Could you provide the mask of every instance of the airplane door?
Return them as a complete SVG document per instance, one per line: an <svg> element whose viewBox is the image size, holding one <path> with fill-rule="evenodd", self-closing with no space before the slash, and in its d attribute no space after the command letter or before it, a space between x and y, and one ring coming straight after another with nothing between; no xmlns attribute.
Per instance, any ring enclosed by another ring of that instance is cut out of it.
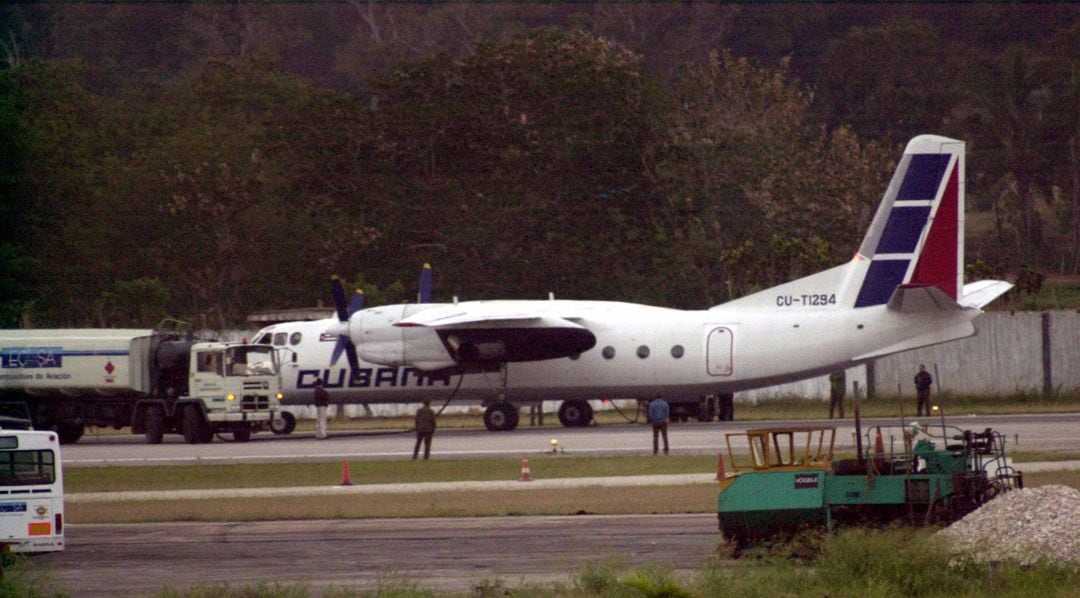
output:
<svg viewBox="0 0 1080 598"><path fill-rule="evenodd" d="M729 328L721 327L714 327L707 334L706 358L708 374L714 376L731 376L733 372L733 333Z"/></svg>

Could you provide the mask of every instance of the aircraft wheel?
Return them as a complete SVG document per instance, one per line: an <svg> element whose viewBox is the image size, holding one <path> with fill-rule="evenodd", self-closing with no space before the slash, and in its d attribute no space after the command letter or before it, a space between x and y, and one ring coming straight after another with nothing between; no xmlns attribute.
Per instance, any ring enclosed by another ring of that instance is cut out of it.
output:
<svg viewBox="0 0 1080 598"><path fill-rule="evenodd" d="M700 401L697 417L698 421L703 422L710 422L716 415L716 404L711 398L707 398Z"/></svg>
<svg viewBox="0 0 1080 598"><path fill-rule="evenodd" d="M296 426L296 420L294 415L291 412L283 411L278 413L279 417L271 420L270 426L273 433L277 435L287 435L293 432Z"/></svg>
<svg viewBox="0 0 1080 598"><path fill-rule="evenodd" d="M148 444L162 444L165 428L165 416L164 409L159 405L148 405L145 410L145 436Z"/></svg>
<svg viewBox="0 0 1080 598"><path fill-rule="evenodd" d="M485 411L484 420L486 428L490 431L509 431L514 429L518 422L518 411L516 407L509 403L501 402L491 404Z"/></svg>
<svg viewBox="0 0 1080 598"><path fill-rule="evenodd" d="M565 427L585 427L592 421L593 415L592 409L588 402L583 400L564 401L560 406L558 416L561 424Z"/></svg>

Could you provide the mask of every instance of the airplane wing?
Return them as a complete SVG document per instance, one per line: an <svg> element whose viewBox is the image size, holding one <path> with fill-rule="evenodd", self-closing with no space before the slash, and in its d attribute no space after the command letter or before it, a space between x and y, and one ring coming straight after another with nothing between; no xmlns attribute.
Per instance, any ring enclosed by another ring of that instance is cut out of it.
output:
<svg viewBox="0 0 1080 598"><path fill-rule="evenodd" d="M421 311L392 324L398 327L412 327L417 326L433 328L466 327L482 326L493 327L505 326L548 327L583 327L572 320L581 320L581 316L555 313L548 310L542 311L524 310L508 302L477 303L447 305Z"/></svg>
<svg viewBox="0 0 1080 598"><path fill-rule="evenodd" d="M421 311L395 323L396 328L422 327L434 330L455 359L462 363L477 363L534 361L572 356L591 349L596 343L595 335L581 324L570 320L581 318L540 311L524 310L515 305L501 302L494 302L489 304L476 303L444 306Z"/></svg>

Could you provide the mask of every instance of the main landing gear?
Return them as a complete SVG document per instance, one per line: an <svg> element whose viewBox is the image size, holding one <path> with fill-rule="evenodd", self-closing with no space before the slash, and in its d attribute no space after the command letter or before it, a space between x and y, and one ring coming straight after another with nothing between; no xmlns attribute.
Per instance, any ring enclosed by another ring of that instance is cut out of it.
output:
<svg viewBox="0 0 1080 598"><path fill-rule="evenodd" d="M499 401L488 406L484 414L484 421L486 428L490 431L510 431L515 429L519 422L519 409L514 405L505 401Z"/></svg>

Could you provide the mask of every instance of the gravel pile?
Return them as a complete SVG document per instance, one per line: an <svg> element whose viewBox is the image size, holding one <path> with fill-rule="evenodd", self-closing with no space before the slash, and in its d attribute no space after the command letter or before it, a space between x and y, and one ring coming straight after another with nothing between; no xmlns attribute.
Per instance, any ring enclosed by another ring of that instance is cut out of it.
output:
<svg viewBox="0 0 1080 598"><path fill-rule="evenodd" d="M1011 561L1024 565L1031 564L1041 559L1080 565L1080 491L1067 486L1052 485L1011 491L994 499L940 532L952 545L962 559L970 558L973 562Z"/></svg>

